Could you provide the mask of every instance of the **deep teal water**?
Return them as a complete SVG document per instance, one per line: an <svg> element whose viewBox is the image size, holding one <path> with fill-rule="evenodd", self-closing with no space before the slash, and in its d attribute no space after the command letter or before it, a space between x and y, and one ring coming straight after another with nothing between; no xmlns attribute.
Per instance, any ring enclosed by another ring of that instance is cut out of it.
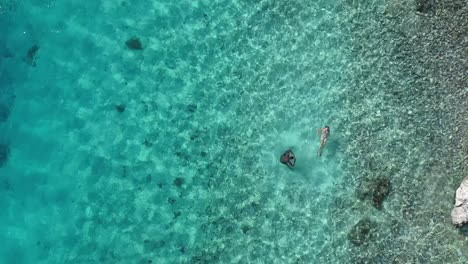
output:
<svg viewBox="0 0 468 264"><path fill-rule="evenodd" d="M449 223L453 192L466 173L466 46L466 1L425 2L421 8L414 1L272 1L90 1L24 1L0 0L0 205L1 263L465 263L468 254L465 237ZM380 178L392 183L380 209L373 207L371 183ZM352 244L350 237L355 224L366 218L374 224L360 246ZM321 158L316 155L320 140L315 129L329 125L332 133ZM291 170L279 163L279 156L289 147L297 154L297 165ZM125 42L138 37L142 48L130 49ZM448 137L445 130L455 131Z"/></svg>

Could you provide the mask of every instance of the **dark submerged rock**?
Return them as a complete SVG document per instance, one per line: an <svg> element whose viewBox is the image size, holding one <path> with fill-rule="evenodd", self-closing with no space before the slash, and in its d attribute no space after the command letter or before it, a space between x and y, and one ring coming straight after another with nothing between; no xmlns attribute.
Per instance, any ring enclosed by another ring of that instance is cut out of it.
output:
<svg viewBox="0 0 468 264"><path fill-rule="evenodd" d="M190 139L193 141L197 139L197 137L198 139L200 135L198 134L193 134L195 135L191 135Z"/></svg>
<svg viewBox="0 0 468 264"><path fill-rule="evenodd" d="M187 106L187 111L191 113L194 113L197 109L197 105L193 104L191 104Z"/></svg>
<svg viewBox="0 0 468 264"><path fill-rule="evenodd" d="M372 198L374 207L378 209L380 209L384 198L389 194L390 190L391 184L389 180L385 178L380 178L375 181L373 190L373 194Z"/></svg>
<svg viewBox="0 0 468 264"><path fill-rule="evenodd" d="M391 183L389 179L385 177L378 178L365 180L358 188L357 191L357 197L362 200L372 199L372 203L375 208L381 209L383 201L390 192L391 187Z"/></svg>
<svg viewBox="0 0 468 264"><path fill-rule="evenodd" d="M147 174L146 178L146 182L149 183L152 181L152 175L151 174Z"/></svg>
<svg viewBox="0 0 468 264"><path fill-rule="evenodd" d="M378 209L382 208L382 203L385 197L390 193L390 189L391 185L390 180L386 178L380 178L375 181L374 188L374 190L372 194L372 202L374 203L374 207Z"/></svg>
<svg viewBox="0 0 468 264"><path fill-rule="evenodd" d="M174 179L173 184L178 187L180 188L185 182L184 178L178 177Z"/></svg>
<svg viewBox="0 0 468 264"><path fill-rule="evenodd" d="M29 65L35 67L36 65L35 57L39 49L39 46L35 44L28 50L25 58L25 62Z"/></svg>
<svg viewBox="0 0 468 264"><path fill-rule="evenodd" d="M178 211L174 212L173 220L174 219L176 219L181 216L182 212L181 214L181 211Z"/></svg>
<svg viewBox="0 0 468 264"><path fill-rule="evenodd" d="M416 11L421 13L428 14L435 12L435 0L416 0Z"/></svg>
<svg viewBox="0 0 468 264"><path fill-rule="evenodd" d="M117 104L119 105L115 105L115 108L117 112L121 113L125 111L126 106L123 104Z"/></svg>
<svg viewBox="0 0 468 264"><path fill-rule="evenodd" d="M125 42L125 43L127 47L128 48L132 50L143 50L143 47L141 42L139 38L135 37L133 37Z"/></svg>
<svg viewBox="0 0 468 264"><path fill-rule="evenodd" d="M6 144L0 144L0 167L2 167L7 163L9 155L10 150L8 145Z"/></svg>
<svg viewBox="0 0 468 264"><path fill-rule="evenodd" d="M359 221L359 222L355 224L348 234L348 238L350 242L357 246L361 245L367 241L372 238L372 233L376 227L376 223L372 221L368 218L364 218Z"/></svg>
<svg viewBox="0 0 468 264"><path fill-rule="evenodd" d="M150 140L146 139L145 139L143 143L147 148L148 146L148 148L152 146L153 144Z"/></svg>
<svg viewBox="0 0 468 264"><path fill-rule="evenodd" d="M241 228L242 232L244 235L248 233L251 229L251 227L247 225L243 225Z"/></svg>

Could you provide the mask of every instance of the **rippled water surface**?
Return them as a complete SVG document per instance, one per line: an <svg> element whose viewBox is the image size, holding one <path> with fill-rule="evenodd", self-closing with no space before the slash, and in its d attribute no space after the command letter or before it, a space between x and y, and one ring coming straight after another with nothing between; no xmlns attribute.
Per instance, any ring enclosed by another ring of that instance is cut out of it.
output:
<svg viewBox="0 0 468 264"><path fill-rule="evenodd" d="M3 244L0 250L1 263L466 263L468 259L468 239L449 222L454 191L467 172L468 6L467 1L395 0L356 0L170 1L84 1L0 0L0 237ZM321 138L315 131L328 124L331 134L320 158L317 154ZM290 148L296 154L297 162L292 170L279 162L280 155Z"/></svg>

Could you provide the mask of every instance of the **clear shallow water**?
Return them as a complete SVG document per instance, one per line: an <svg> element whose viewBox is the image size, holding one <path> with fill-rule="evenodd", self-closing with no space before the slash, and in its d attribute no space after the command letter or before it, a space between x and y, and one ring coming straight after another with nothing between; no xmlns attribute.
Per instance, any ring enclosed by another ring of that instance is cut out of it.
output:
<svg viewBox="0 0 468 264"><path fill-rule="evenodd" d="M440 3L436 11L428 10L431 19L414 13L414 3L403 1L390 4L374 1L359 4L353 1L265 1L254 4L242 1L192 2L93 2L1 1L2 51L1 71L2 101L11 111L1 126L1 140L10 147L8 161L0 170L2 179L0 233L7 242L0 252L3 263L168 263L418 263L465 262L466 240L450 226L449 216L454 188L465 174L466 119L462 108L466 94L466 69L462 56L466 42L462 33L466 4ZM369 198L358 199L363 182L381 177L389 178L393 186L380 211L374 208ZM347 240L351 228L366 216L377 224L372 237L359 247ZM331 138L321 159L315 156L320 141L314 130L324 125L331 126ZM294 171L277 163L282 152L291 147L299 158ZM140 38L144 50L129 50L124 43L132 37ZM32 60L26 56L33 44L40 47ZM457 133L446 138L442 125ZM448 34L443 29L446 24L454 25ZM125 105L123 113L116 110L118 105Z"/></svg>

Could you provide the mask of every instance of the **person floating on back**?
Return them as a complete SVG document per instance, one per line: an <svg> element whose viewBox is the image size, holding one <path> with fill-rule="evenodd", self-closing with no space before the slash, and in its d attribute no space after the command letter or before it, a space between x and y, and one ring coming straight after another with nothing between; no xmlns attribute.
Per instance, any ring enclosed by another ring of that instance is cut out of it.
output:
<svg viewBox="0 0 468 264"><path fill-rule="evenodd" d="M287 166L291 168L295 165L296 161L295 155L294 154L291 150L287 150L280 158L280 162L287 165Z"/></svg>
<svg viewBox="0 0 468 264"><path fill-rule="evenodd" d="M330 133L330 129L329 126L325 126L324 128L321 128L317 130L317 134L320 134L321 132L321 139L320 146L317 153L319 157L320 155L321 157L321 152L322 150L325 146Z"/></svg>

